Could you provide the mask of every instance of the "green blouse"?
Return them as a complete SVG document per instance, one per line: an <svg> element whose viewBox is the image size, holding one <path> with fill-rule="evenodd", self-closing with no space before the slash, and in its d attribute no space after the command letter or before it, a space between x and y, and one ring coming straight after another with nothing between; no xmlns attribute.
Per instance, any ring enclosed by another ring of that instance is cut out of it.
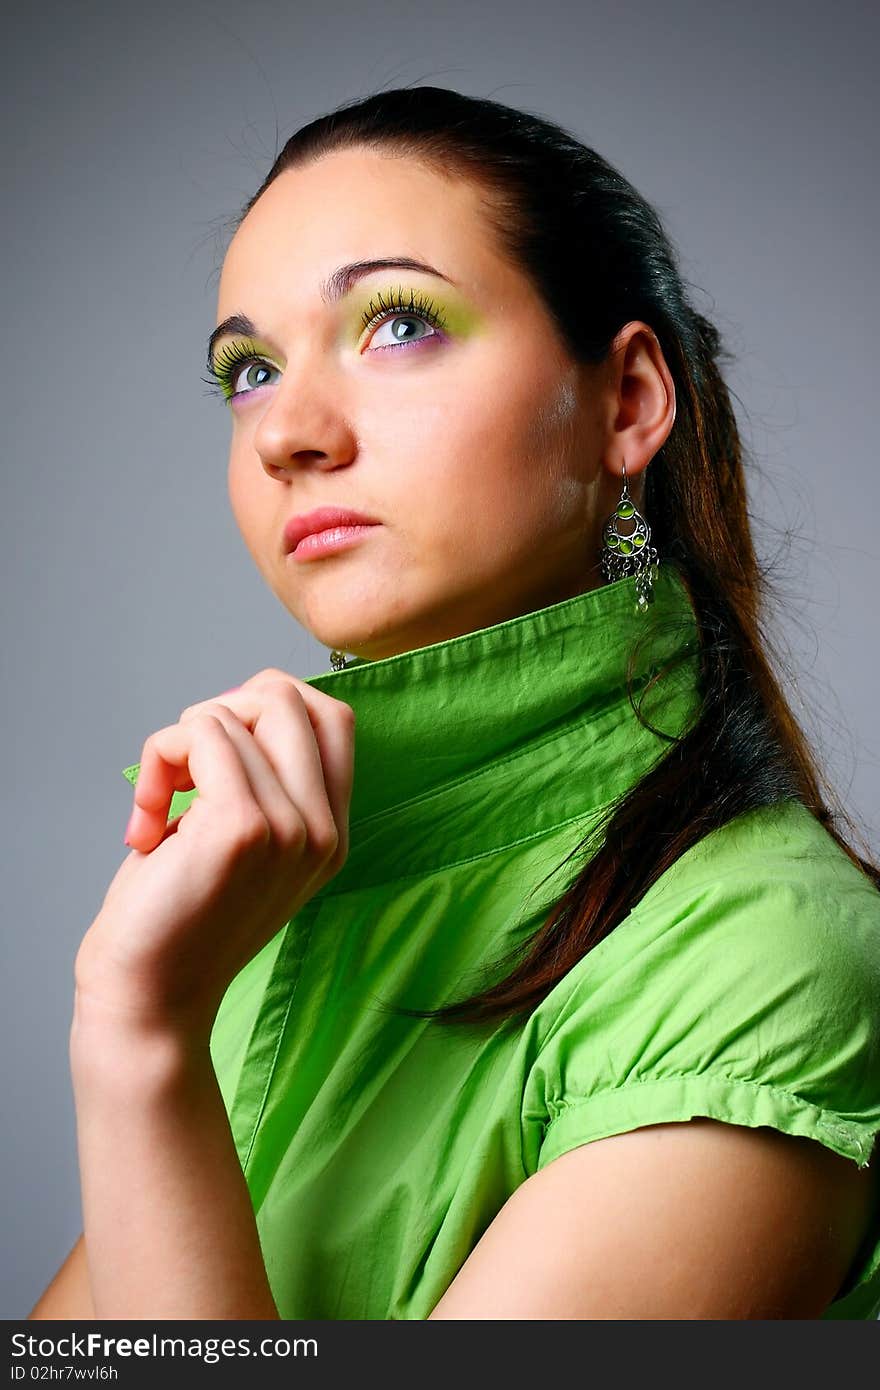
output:
<svg viewBox="0 0 880 1390"><path fill-rule="evenodd" d="M658 667L677 657L671 670L645 693L643 712L662 732L680 733L698 709L697 623L680 573L667 561L658 570L653 606L638 614L631 576L504 622L398 655L312 676L307 683L352 705L357 715L349 856L341 871L232 979L215 1020L210 1049L256 1216L268 1277L280 1315L289 1319L426 1319L500 1208L527 1177L578 1145L646 1125L702 1117L810 1137L865 1168L880 1125L880 894L799 801L744 813L679 857L607 937L576 964L525 1020L449 1026L394 1013L393 1005L436 1008L500 977L499 958L535 932L585 860L576 848L612 802L665 755L670 743L638 722L625 691L631 651L637 697ZM880 1224L863 1247L826 1318L874 1318L880 1310ZM198 792L175 793L169 814L178 816ZM134 784L138 763L123 772Z"/></svg>

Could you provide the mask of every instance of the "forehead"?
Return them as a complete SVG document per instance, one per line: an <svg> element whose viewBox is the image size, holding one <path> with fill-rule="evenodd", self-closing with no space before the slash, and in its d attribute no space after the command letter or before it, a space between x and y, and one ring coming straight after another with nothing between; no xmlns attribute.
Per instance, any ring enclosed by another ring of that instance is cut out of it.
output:
<svg viewBox="0 0 880 1390"><path fill-rule="evenodd" d="M358 148L334 152L302 167L285 171L266 189L237 230L226 252L219 287L218 318L258 299L255 310L273 296L288 290L300 307L318 300L318 285L336 266L353 261L403 254L433 265L456 281L466 293L500 292L503 280L518 278L515 268L505 260L481 209L484 191L465 177L444 175L408 158Z"/></svg>

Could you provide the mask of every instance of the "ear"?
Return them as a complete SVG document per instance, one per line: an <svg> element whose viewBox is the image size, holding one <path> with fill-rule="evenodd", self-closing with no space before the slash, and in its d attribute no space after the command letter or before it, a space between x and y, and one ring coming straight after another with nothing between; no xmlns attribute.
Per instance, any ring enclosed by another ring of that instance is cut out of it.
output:
<svg viewBox="0 0 880 1390"><path fill-rule="evenodd" d="M676 411L675 385L658 340L652 329L642 321L631 321L619 330L613 341L606 364L606 394L608 412L603 463L616 479L622 478L624 462L628 481L638 479L671 433Z"/></svg>

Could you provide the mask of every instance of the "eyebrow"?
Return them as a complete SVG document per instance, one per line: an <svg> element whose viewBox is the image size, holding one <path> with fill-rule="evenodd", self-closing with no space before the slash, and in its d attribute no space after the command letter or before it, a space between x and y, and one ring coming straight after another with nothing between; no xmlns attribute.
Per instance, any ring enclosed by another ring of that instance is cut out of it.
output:
<svg viewBox="0 0 880 1390"><path fill-rule="evenodd" d="M321 283L320 294L323 302L331 306L344 298L358 281L367 275L381 269L405 269L419 271L438 277L457 287L456 282L431 265L410 257L401 256L357 261L345 264L337 268ZM227 335L236 334L252 337L262 337L257 327L249 317L242 313L235 313L222 321L212 332L208 340L207 351L207 367L209 371L214 371L214 353L216 345L220 338Z"/></svg>

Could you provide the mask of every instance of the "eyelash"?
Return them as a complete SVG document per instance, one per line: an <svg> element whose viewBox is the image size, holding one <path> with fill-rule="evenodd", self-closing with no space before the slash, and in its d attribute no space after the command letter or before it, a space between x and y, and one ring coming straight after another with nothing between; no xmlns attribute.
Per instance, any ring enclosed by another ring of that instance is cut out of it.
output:
<svg viewBox="0 0 880 1390"><path fill-rule="evenodd" d="M362 332L377 327L387 318L399 315L410 315L421 318L437 331L445 329L446 321L439 307L423 293L410 290L408 301L401 286L386 301L380 292L371 301L361 318ZM271 366L269 362L257 353L254 344L243 342L224 346L216 356L208 378L202 378L210 388L206 394L217 395L225 403L238 396L250 394L250 391L232 392L232 382L244 365L260 363Z"/></svg>

